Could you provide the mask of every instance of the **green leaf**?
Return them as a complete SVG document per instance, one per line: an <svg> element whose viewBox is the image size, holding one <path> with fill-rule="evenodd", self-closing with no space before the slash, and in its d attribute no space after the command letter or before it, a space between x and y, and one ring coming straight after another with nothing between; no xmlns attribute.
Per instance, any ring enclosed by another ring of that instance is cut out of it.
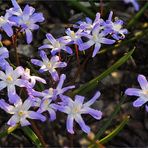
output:
<svg viewBox="0 0 148 148"><path fill-rule="evenodd" d="M93 146L93 148L97 146L94 146L94 142L96 145L96 140L97 142L98 138L99 140L102 135L111 124L112 121L119 112L121 108L121 106L125 100L126 98L126 96L122 96L120 101L119 104L117 104L114 110L111 114L109 118L103 123L103 127L102 125L101 128L97 133L93 141L92 141L90 146L88 147L92 148ZM100 144L100 141L99 142Z"/></svg>
<svg viewBox="0 0 148 148"><path fill-rule="evenodd" d="M127 27L129 28L133 26L134 26L137 21L142 15L145 11L146 9L147 11L148 5L148 1L143 7L133 18L134 19L130 19L132 20L128 23Z"/></svg>
<svg viewBox="0 0 148 148"><path fill-rule="evenodd" d="M34 145L35 143L36 147L39 147L37 148L42 147L43 147L42 144L37 136L31 128L26 126L27 127L23 127L22 129L23 131L26 135L33 143Z"/></svg>
<svg viewBox="0 0 148 148"><path fill-rule="evenodd" d="M95 17L95 14L89 9L76 0L67 0L68 3L74 8L80 11L85 13L88 17L93 18Z"/></svg>
<svg viewBox="0 0 148 148"><path fill-rule="evenodd" d="M3 45L1 41L0 42L0 47L3 47Z"/></svg>
<svg viewBox="0 0 148 148"><path fill-rule="evenodd" d="M105 137L100 140L99 139L99 143L104 144L106 143L115 137L124 127L128 122L130 118L130 116L126 116L124 120L115 128L112 132Z"/></svg>
<svg viewBox="0 0 148 148"><path fill-rule="evenodd" d="M128 60L131 56L134 51L134 49L132 50L125 55L121 58L115 63L105 71L98 76L82 86L74 91L72 95L73 96L77 94L79 94L83 95L88 92L92 90L97 86L99 81L100 81L114 71Z"/></svg>
<svg viewBox="0 0 148 148"><path fill-rule="evenodd" d="M15 125L17 126L10 127L5 131L0 133L0 138L4 137L10 134L11 133L19 127L19 124Z"/></svg>
<svg viewBox="0 0 148 148"><path fill-rule="evenodd" d="M106 130L111 123L114 118L119 112L121 108L121 106L125 100L126 98L126 96L122 96L119 104L117 105L116 106L114 110L108 119L103 125L99 131L97 133L95 137L95 139L99 139L101 136Z"/></svg>

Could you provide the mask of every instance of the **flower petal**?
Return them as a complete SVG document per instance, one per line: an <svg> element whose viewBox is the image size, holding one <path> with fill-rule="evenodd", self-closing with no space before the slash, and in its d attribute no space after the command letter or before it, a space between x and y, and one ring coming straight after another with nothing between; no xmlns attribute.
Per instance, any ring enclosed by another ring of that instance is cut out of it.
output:
<svg viewBox="0 0 148 148"><path fill-rule="evenodd" d="M88 40L90 41L80 44L79 49L81 51L85 50L91 47L94 43L92 40Z"/></svg>
<svg viewBox="0 0 148 148"><path fill-rule="evenodd" d="M4 81L0 81L0 91L6 87L7 87L7 85Z"/></svg>
<svg viewBox="0 0 148 148"><path fill-rule="evenodd" d="M22 66L17 67L13 72L13 76L14 75L16 79L21 76L24 72L24 70Z"/></svg>
<svg viewBox="0 0 148 148"><path fill-rule="evenodd" d="M5 80L5 76L6 77L4 72L2 71L0 71L0 79Z"/></svg>
<svg viewBox="0 0 148 148"><path fill-rule="evenodd" d="M84 101L85 97L84 96L76 95L75 97L75 101L77 104L81 104L82 105Z"/></svg>
<svg viewBox="0 0 148 148"><path fill-rule="evenodd" d="M139 107L143 105L143 104L147 102L147 101L141 98L138 98L137 100L133 102L133 106L135 107Z"/></svg>
<svg viewBox="0 0 148 148"><path fill-rule="evenodd" d="M72 134L74 134L73 126L74 118L73 117L68 115L66 123L66 127L68 132Z"/></svg>
<svg viewBox="0 0 148 148"><path fill-rule="evenodd" d="M50 120L52 121L56 119L56 114L55 110L54 110L50 108L49 110L48 108L48 111L50 115Z"/></svg>
<svg viewBox="0 0 148 148"><path fill-rule="evenodd" d="M32 41L32 37L33 39L32 33L29 29L25 29L27 42L29 45Z"/></svg>
<svg viewBox="0 0 148 148"><path fill-rule="evenodd" d="M43 62L39 60L35 59L31 59L31 63L35 64L33 65L42 66L43 64Z"/></svg>
<svg viewBox="0 0 148 148"><path fill-rule="evenodd" d="M146 89L147 91L148 87L148 82L145 76L143 75L138 75L138 81L141 87L141 88L145 90Z"/></svg>
<svg viewBox="0 0 148 148"><path fill-rule="evenodd" d="M81 129L86 133L89 133L90 131L90 127L86 125L84 121L81 116L82 115L79 115L75 117L76 122L80 125Z"/></svg>
<svg viewBox="0 0 148 148"><path fill-rule="evenodd" d="M13 115L9 120L7 123L8 125L13 126L15 126L18 122L19 124L19 117L17 115Z"/></svg>
<svg viewBox="0 0 148 148"><path fill-rule="evenodd" d="M28 111L28 115L30 116L27 116L31 119L37 119L42 121L43 123L46 119L46 117L41 114L37 112L32 111Z"/></svg>
<svg viewBox="0 0 148 148"><path fill-rule="evenodd" d="M28 99L26 100L25 100L22 106L23 110L27 110L26 111L33 105L33 100L29 99Z"/></svg>
<svg viewBox="0 0 148 148"><path fill-rule="evenodd" d="M9 103L4 102L6 101L2 99L0 101L0 108L9 113L11 114L15 113L13 111L14 107L13 106L8 104Z"/></svg>
<svg viewBox="0 0 148 148"><path fill-rule="evenodd" d="M20 121L21 126L26 126L30 125L30 122L25 118L21 118Z"/></svg>
<svg viewBox="0 0 148 148"><path fill-rule="evenodd" d="M46 54L42 49L40 52L40 57L41 57L43 61L49 62L49 60Z"/></svg>
<svg viewBox="0 0 148 148"><path fill-rule="evenodd" d="M58 81L59 79L59 78L58 74L56 70L52 70L54 71L50 72L52 77L54 80L54 81Z"/></svg>
<svg viewBox="0 0 148 148"><path fill-rule="evenodd" d="M53 46L48 44L45 44L43 45L38 48L39 50L47 48L53 48Z"/></svg>
<svg viewBox="0 0 148 148"><path fill-rule="evenodd" d="M16 94L16 90L14 85L9 85L7 88L8 92L9 102L13 104L16 104L20 99L20 97Z"/></svg>
<svg viewBox="0 0 148 148"><path fill-rule="evenodd" d="M11 25L9 23L5 23L2 27L9 37L11 37L13 35L13 31Z"/></svg>
<svg viewBox="0 0 148 148"><path fill-rule="evenodd" d="M127 90L126 88L125 94L131 96L140 96L140 94L141 90L136 88L128 88Z"/></svg>
<svg viewBox="0 0 148 148"><path fill-rule="evenodd" d="M57 89L61 89L66 78L66 75L65 74L61 74L59 82L57 86Z"/></svg>
<svg viewBox="0 0 148 148"><path fill-rule="evenodd" d="M84 106L87 107L91 105L100 97L101 94L98 90L95 95L94 94L93 98L88 101L89 102L84 103Z"/></svg>
<svg viewBox="0 0 148 148"><path fill-rule="evenodd" d="M23 15L28 15L26 16L31 15L32 15L35 10L34 8L28 5L26 5L23 11Z"/></svg>
<svg viewBox="0 0 148 148"><path fill-rule="evenodd" d="M54 44L56 41L56 39L49 33L46 34L47 39L52 43L50 44Z"/></svg>
<svg viewBox="0 0 148 148"><path fill-rule="evenodd" d="M94 56L98 53L101 46L101 44L100 43L96 43L95 46L92 57L96 57Z"/></svg>
<svg viewBox="0 0 148 148"><path fill-rule="evenodd" d="M115 42L115 40L113 40L105 38L101 38L100 41L100 43L107 44L114 44Z"/></svg>
<svg viewBox="0 0 148 148"><path fill-rule="evenodd" d="M102 118L102 112L88 107L87 109L86 107L86 112L84 112L89 114L96 119L99 120Z"/></svg>

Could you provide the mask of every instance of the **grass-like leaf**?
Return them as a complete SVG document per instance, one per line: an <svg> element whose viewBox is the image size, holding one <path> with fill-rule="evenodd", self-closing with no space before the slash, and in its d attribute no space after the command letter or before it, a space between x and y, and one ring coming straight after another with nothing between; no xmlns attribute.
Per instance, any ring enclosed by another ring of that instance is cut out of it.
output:
<svg viewBox="0 0 148 148"><path fill-rule="evenodd" d="M42 144L37 136L31 128L26 126L27 127L23 127L22 129L25 134L32 142L32 143L36 145L36 147L39 147L37 148L42 147L43 147Z"/></svg>
<svg viewBox="0 0 148 148"><path fill-rule="evenodd" d="M74 8L86 14L88 17L93 18L95 17L95 14L89 9L80 3L79 1L75 0L67 0L68 3Z"/></svg>
<svg viewBox="0 0 148 148"><path fill-rule="evenodd" d="M0 133L0 138L4 137L8 135L18 128L19 126L19 124L15 125L17 126L10 127L6 130L5 131Z"/></svg>
<svg viewBox="0 0 148 148"><path fill-rule="evenodd" d="M90 146L88 147L90 148L94 147L93 148L98 146L94 145L94 142L95 144L97 140L100 139L100 138L102 135L111 124L112 121L119 112L121 108L121 106L124 102L126 98L126 96L122 96L120 101L119 104L117 104L114 110L111 114L109 118L104 122L102 127L101 128L97 133L93 141L92 141ZM99 140L99 144L102 144L100 142Z"/></svg>
<svg viewBox="0 0 148 148"><path fill-rule="evenodd" d="M85 84L83 85L79 88L74 91L72 95L80 94L83 95L88 92L92 90L97 86L99 81L100 81L114 71L128 60L131 56L134 50L134 49L132 50L125 55L121 58L115 63L105 71L95 78L91 80Z"/></svg>
<svg viewBox="0 0 148 148"><path fill-rule="evenodd" d="M130 116L126 116L124 120L115 128L112 132L105 137L100 140L99 139L99 143L104 144L106 143L115 137L124 127L128 122L130 118Z"/></svg>
<svg viewBox="0 0 148 148"><path fill-rule="evenodd" d="M148 1L141 9L133 18L134 19L130 19L132 20L128 23L127 27L129 28L133 26L134 26L137 21L142 15L145 11L146 9L147 11L148 5Z"/></svg>

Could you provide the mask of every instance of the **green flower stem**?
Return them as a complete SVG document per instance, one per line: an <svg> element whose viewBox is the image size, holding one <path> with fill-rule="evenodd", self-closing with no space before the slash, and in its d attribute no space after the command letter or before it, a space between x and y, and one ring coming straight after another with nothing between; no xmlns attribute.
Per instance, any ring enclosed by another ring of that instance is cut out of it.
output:
<svg viewBox="0 0 148 148"><path fill-rule="evenodd" d="M5 131L0 133L0 138L4 137L8 135L14 131L19 127L19 124L15 125L17 126L10 127Z"/></svg>
<svg viewBox="0 0 148 148"><path fill-rule="evenodd" d="M3 47L3 45L1 41L0 42L0 47Z"/></svg>

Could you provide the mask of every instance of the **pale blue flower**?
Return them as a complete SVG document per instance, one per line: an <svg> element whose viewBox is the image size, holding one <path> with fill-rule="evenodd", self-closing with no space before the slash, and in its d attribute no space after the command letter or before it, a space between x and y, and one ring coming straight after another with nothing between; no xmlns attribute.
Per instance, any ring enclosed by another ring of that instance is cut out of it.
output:
<svg viewBox="0 0 148 148"><path fill-rule="evenodd" d="M123 0L124 2L128 4L129 3L130 3L135 7L133 8L137 11L139 11L139 5L137 1L138 0Z"/></svg>
<svg viewBox="0 0 148 148"><path fill-rule="evenodd" d="M37 112L42 113L46 111L48 111L48 112L50 116L50 120L52 121L56 119L56 110L57 110L55 106L56 106L56 104L51 102L54 101L50 98L51 99L45 98L43 100L42 98L41 104Z"/></svg>
<svg viewBox="0 0 148 148"><path fill-rule="evenodd" d="M95 25L93 29L91 34L83 33L82 36L84 36L88 38L88 41L84 43L80 44L79 49L81 51L88 49L92 46L94 45L94 49L92 57L96 57L95 56L99 51L101 47L101 44L111 44L115 43L115 40L109 39L105 37L109 34L108 33L104 31L103 32L101 27L100 29L100 24L96 24L98 25Z"/></svg>
<svg viewBox="0 0 148 148"><path fill-rule="evenodd" d="M90 34L95 25L99 23L100 24L104 22L103 19L100 18L100 13L96 13L96 17L94 21L93 22L90 18L86 17L85 21L79 21L72 27L77 28L89 34Z"/></svg>
<svg viewBox="0 0 148 148"><path fill-rule="evenodd" d="M81 34L82 30L79 29L79 30L75 32L69 28L67 28L65 32L66 34L67 35L62 37L62 38L69 41L68 45L69 44L77 44L78 45L82 43Z"/></svg>
<svg viewBox="0 0 148 148"><path fill-rule="evenodd" d="M18 12L20 13L16 14L12 12L13 15L17 15L16 16L12 16L8 19L11 21L16 23L16 26L20 26L22 28L21 31L24 32L25 30L27 42L29 45L32 41L33 35L32 36L32 31L35 30L39 29L39 25L38 25L35 23L41 22L45 21L44 20L43 14L41 13L35 13L35 8L32 7L28 5L26 5L22 13Z"/></svg>
<svg viewBox="0 0 148 148"><path fill-rule="evenodd" d="M129 33L128 32L128 30L123 28L123 21L119 19L116 18L114 22L112 20L113 12L111 11L109 15L108 20L105 21L103 25L104 25L104 29L106 33L107 31L110 35L111 34L112 37L117 40L124 39L125 38L125 34Z"/></svg>
<svg viewBox="0 0 148 148"><path fill-rule="evenodd" d="M11 37L13 34L12 24L9 20L10 15L7 13L6 12L5 16L0 16L0 29L4 30L9 37Z"/></svg>
<svg viewBox="0 0 148 148"><path fill-rule="evenodd" d="M22 76L22 75L24 71L24 70L21 66L17 67L14 71L13 69L10 65L6 67L5 72L5 73L2 71L0 71L0 80L1 78L0 85L0 91L4 89L4 88L8 88L7 89L9 100L10 103L15 103L17 102L19 98L17 94L16 93L16 86L22 87L26 87L24 86L28 85L28 81L24 80L18 77Z"/></svg>
<svg viewBox="0 0 148 148"><path fill-rule="evenodd" d="M46 36L49 42L49 44L45 44L38 48L40 49L44 49L48 48L51 49L51 54L54 55L62 50L66 51L67 53L72 54L73 52L71 48L66 45L70 42L70 40L66 40L61 37L61 38L56 39L49 33L47 33Z"/></svg>
<svg viewBox="0 0 148 148"><path fill-rule="evenodd" d="M67 66L67 63L63 62L60 62L60 60L58 56L54 56L50 58L52 59L49 60L45 52L44 51L40 51L40 56L42 59L42 61L36 59L32 59L31 61L33 64L41 67L39 71L42 72L49 71L49 72L54 80L57 81L59 80L59 78L58 74L56 70L56 68L62 68Z"/></svg>
<svg viewBox="0 0 148 148"><path fill-rule="evenodd" d="M7 123L7 124L11 126L15 126L15 125L20 123L22 125L20 126L25 126L30 125L30 122L26 119L32 119L41 120L42 122L46 120L46 118L41 114L37 112L29 110L30 109L32 105L32 101L30 99L26 99L24 103L23 103L21 99L19 99L17 103L13 106L14 105L9 105L9 104L4 101L6 100L1 99L0 102L0 108L6 111L7 113L12 114L12 116Z"/></svg>
<svg viewBox="0 0 148 148"><path fill-rule="evenodd" d="M131 96L135 96L139 98L133 102L133 106L136 107L140 107L146 103L148 102L148 82L145 76L143 75L138 75L138 81L140 85L141 89L137 88L130 88L126 89L125 94ZM146 109L148 112L148 105L146 105Z"/></svg>
<svg viewBox="0 0 148 148"><path fill-rule="evenodd" d="M72 134L74 134L73 125L74 127L74 121L75 121L79 124L81 128L84 132L89 133L90 131L90 127L86 125L81 115L84 114L88 114L92 116L94 118L98 120L100 120L102 116L102 112L94 109L90 107L96 100L100 95L100 92L97 92L92 99L91 98L88 102L84 103L83 103L84 101L84 97L82 96L77 95L75 96L75 100L72 100L71 98L63 96L62 100L65 102L63 106L61 105L57 105L57 109L62 112L66 113L68 115L66 123L67 129L68 132Z"/></svg>
<svg viewBox="0 0 148 148"><path fill-rule="evenodd" d="M30 69L26 68L22 76L22 79L26 80L30 82L31 87L34 87L36 83L36 81L40 82L44 84L46 84L46 81L44 79L37 76L31 76L30 73Z"/></svg>
<svg viewBox="0 0 148 148"><path fill-rule="evenodd" d="M65 74L61 74L59 81L56 88L55 89L51 88L47 89L42 92L43 99L49 99L56 100L58 96L61 97L59 96L64 96L64 93L71 89L75 88L75 86L74 85L70 86L63 87L63 84L66 78L66 75Z"/></svg>

